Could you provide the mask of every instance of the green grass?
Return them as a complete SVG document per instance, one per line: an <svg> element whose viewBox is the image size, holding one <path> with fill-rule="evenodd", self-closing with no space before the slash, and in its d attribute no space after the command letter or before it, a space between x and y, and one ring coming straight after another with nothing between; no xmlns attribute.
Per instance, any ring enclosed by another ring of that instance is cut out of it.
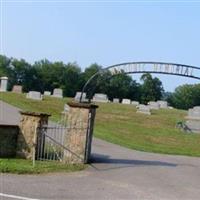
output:
<svg viewBox="0 0 200 200"><path fill-rule="evenodd" d="M109 103L107 104L99 104L99 108L97 110L95 125L95 136L113 143L133 149L150 152L169 154L196 156L200 156L200 134L193 134L185 133L180 130L175 128L177 122L184 121L184 117L187 115L187 111L172 109L174 110L168 110L161 109L153 112L152 116L148 116L136 113L136 108L130 105L115 104ZM25 110L43 112L50 113L52 116L51 120L58 121L60 117L60 113L63 109L64 104L71 100L67 98L62 99L47 97L42 101L35 101L26 99L24 95L9 93L0 93L0 99Z"/></svg>
<svg viewBox="0 0 200 200"><path fill-rule="evenodd" d="M200 156L200 134L193 134L185 133L180 130L175 128L177 121L184 121L184 117L187 115L187 111L173 109L173 110L166 109L154 110L152 116L141 114L136 113L136 109L130 105L112 104L108 105L104 104L101 104L97 113L96 122L95 133L96 137L133 149L150 152L181 155Z"/></svg>
<svg viewBox="0 0 200 200"><path fill-rule="evenodd" d="M0 159L0 172L3 173L7 173L26 174L37 174L55 172L72 172L85 169L86 166L82 164L78 164L74 165L70 164L64 164L59 162L45 161L36 161L35 166L34 168L32 162L33 161L22 159Z"/></svg>

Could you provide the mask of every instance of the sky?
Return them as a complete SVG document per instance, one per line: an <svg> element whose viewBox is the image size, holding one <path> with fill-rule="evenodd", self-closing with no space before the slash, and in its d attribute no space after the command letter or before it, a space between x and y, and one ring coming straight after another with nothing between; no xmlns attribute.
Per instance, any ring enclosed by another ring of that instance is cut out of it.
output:
<svg viewBox="0 0 200 200"><path fill-rule="evenodd" d="M119 63L135 61L152 61L169 62L192 65L200 68L200 1L96 1L43 1L37 0L33 1L23 0L0 0L0 8L1 38L0 53L9 57L22 58L31 63L45 58L51 61L62 61L66 63L76 61L83 70L92 63L97 63L105 67ZM199 80L181 77L165 75L155 75L162 81L166 91L173 91L178 85L199 83ZM133 79L139 81L139 75L133 75Z"/></svg>

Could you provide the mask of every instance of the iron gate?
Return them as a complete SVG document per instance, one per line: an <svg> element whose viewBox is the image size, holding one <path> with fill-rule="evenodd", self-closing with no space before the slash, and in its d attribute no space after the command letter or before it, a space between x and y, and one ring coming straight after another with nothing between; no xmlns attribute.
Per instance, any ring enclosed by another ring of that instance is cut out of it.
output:
<svg viewBox="0 0 200 200"><path fill-rule="evenodd" d="M39 127L37 133L38 133L37 137L36 156L36 160L43 160L50 161L50 160L57 161L61 161L62 163L64 156L64 154L69 153L73 154L75 156L80 159L84 159L66 147L65 142L66 138L68 133L72 128L60 125L56 126L51 126L53 127L47 126ZM82 128L75 129L79 130L77 129L84 129Z"/></svg>

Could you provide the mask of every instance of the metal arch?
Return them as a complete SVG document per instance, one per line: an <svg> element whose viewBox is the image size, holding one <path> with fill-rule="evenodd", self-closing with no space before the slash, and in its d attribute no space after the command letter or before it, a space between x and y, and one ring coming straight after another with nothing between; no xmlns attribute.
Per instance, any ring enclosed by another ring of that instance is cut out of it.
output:
<svg viewBox="0 0 200 200"><path fill-rule="evenodd" d="M181 66L191 68L200 70L200 67L193 66L189 65L182 64L172 63L162 62L146 61L141 61L137 62L128 62L112 65L107 67L101 70L106 70L114 67L126 65L131 64L155 64L168 65Z"/></svg>
<svg viewBox="0 0 200 200"><path fill-rule="evenodd" d="M128 65L133 65L142 64L147 65L145 64L154 65L160 65L164 66L164 65L180 67L184 67L188 69L195 69L200 71L200 67L193 66L189 65L173 63L163 62L145 61L141 61L137 62L128 62L112 65L102 69L98 71L88 79L88 80L85 84L82 90L80 98L80 102L82 102L83 93L84 93L86 88L91 81L97 76L105 71L108 71L110 69L122 66L122 67ZM144 73L164 74L180 76L196 79L200 80L200 76L198 77L199 76L188 75L176 73L164 72L160 71L156 71L152 70L148 71L149 70L144 71L140 70L142 71L135 71L123 72L126 74Z"/></svg>

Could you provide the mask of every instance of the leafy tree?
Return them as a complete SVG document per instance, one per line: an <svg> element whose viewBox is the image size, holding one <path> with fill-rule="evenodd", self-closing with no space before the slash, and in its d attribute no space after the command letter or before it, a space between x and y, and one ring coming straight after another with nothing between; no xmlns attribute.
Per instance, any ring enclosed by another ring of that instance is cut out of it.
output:
<svg viewBox="0 0 200 200"><path fill-rule="evenodd" d="M67 63L69 64L65 65L64 72L62 76L61 83L60 82L61 89L62 87L64 91L64 95L70 97L74 97L76 93L79 89L79 79L81 71L80 67L76 64L78 63Z"/></svg>
<svg viewBox="0 0 200 200"><path fill-rule="evenodd" d="M107 75L102 75L104 76L98 75L92 79L89 83L85 89L86 94L87 92L87 97L91 99L95 92L96 93L101 92L101 93L105 92L106 88L103 86L105 83L104 79L105 80ZM88 67L85 70L81 75L80 78L81 82L79 82L80 90L81 91L90 78L99 71L102 67L96 63L92 64Z"/></svg>
<svg viewBox="0 0 200 200"><path fill-rule="evenodd" d="M191 85L187 84L180 86L176 88L174 93L168 97L168 101L169 101L171 105L179 109L188 109L198 105L200 105L200 84Z"/></svg>
<svg viewBox="0 0 200 200"><path fill-rule="evenodd" d="M1 55L0 56L0 76L7 76L8 74L9 68L11 63L11 59L6 57L7 56Z"/></svg>
<svg viewBox="0 0 200 200"><path fill-rule="evenodd" d="M87 82L91 76L92 76L101 69L102 69L102 67L96 63L91 64L89 67L86 68L83 74L85 82Z"/></svg>
<svg viewBox="0 0 200 200"><path fill-rule="evenodd" d="M139 96L138 97L139 86L136 82L132 80L132 78L124 73L121 73L116 75L110 79L110 83L109 84L107 93L110 98L110 99L117 98L121 99L126 98L135 99L133 100L138 100Z"/></svg>
<svg viewBox="0 0 200 200"><path fill-rule="evenodd" d="M146 103L150 101L154 101L158 100L162 98L162 95L164 91L162 84L162 83L158 78L154 78L148 73L141 75L141 81L142 79L143 83L141 87L141 102L146 104Z"/></svg>
<svg viewBox="0 0 200 200"><path fill-rule="evenodd" d="M32 77L33 74L30 72L33 72L29 69L31 69L31 65L28 63L23 59L20 60L14 59L11 62L10 69L10 73L8 73L9 77L10 90L15 84L22 85L23 85L24 92L25 91L27 91L32 85L33 78Z"/></svg>
<svg viewBox="0 0 200 200"><path fill-rule="evenodd" d="M163 100L168 101L168 100L171 96L173 93L171 92L163 92L162 99Z"/></svg>

